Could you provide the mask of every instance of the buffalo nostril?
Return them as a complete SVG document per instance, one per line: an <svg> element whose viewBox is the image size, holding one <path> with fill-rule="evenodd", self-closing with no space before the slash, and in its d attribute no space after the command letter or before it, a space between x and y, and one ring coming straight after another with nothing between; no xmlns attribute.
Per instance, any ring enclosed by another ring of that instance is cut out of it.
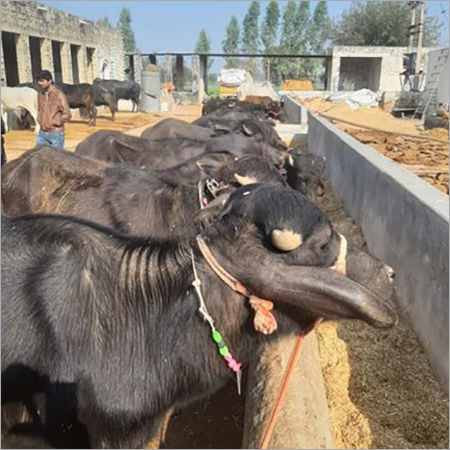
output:
<svg viewBox="0 0 450 450"><path fill-rule="evenodd" d="M386 272L389 279L393 284L395 277L395 272L393 268L389 266L386 266Z"/></svg>

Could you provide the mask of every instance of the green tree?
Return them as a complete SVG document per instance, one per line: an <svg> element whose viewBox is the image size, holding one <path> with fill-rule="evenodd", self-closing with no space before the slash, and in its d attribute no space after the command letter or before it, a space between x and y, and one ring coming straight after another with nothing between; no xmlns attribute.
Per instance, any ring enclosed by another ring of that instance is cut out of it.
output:
<svg viewBox="0 0 450 450"><path fill-rule="evenodd" d="M408 30L411 20L411 9L406 3L389 1L390 2L356 2L351 5L349 9L343 12L340 19L335 26L334 39L334 43L338 45L394 46L408 46L409 36ZM426 18L424 30L424 46L436 46L438 43L441 24L438 18L430 16Z"/></svg>
<svg viewBox="0 0 450 450"><path fill-rule="evenodd" d="M279 25L280 13L279 7L277 1L271 1L267 6L263 25L261 35L261 40L264 45L265 53L269 53L272 52L276 42L277 34Z"/></svg>
<svg viewBox="0 0 450 450"><path fill-rule="evenodd" d="M330 36L332 27L330 18L328 14L327 1L319 1L314 10L312 21L309 30L309 43L311 52L321 54L325 52L330 42Z"/></svg>
<svg viewBox="0 0 450 450"><path fill-rule="evenodd" d="M117 27L121 29L122 33L124 49L125 52L134 52L138 50L136 46L134 32L131 25L132 20L131 18L131 14L129 9L125 7L121 9L119 17L117 24Z"/></svg>
<svg viewBox="0 0 450 450"><path fill-rule="evenodd" d="M288 1L288 2L284 10L283 17L282 32L280 42L281 47L285 54L290 54L294 53L295 49L296 35L296 17L297 7L295 1Z"/></svg>
<svg viewBox="0 0 450 450"><path fill-rule="evenodd" d="M131 25L132 20L130 10L127 8L122 8L120 12L119 18L117 23L117 27L122 30L122 35L124 51L125 53L129 53L138 52L138 48L136 46L134 32ZM129 59L127 55L125 55L124 60L124 66L127 72L130 67L130 63Z"/></svg>
<svg viewBox="0 0 450 450"><path fill-rule="evenodd" d="M226 36L222 43L222 48L224 53L232 53L236 54L239 53L239 43L240 33L239 24L237 18L233 15L231 18L226 30ZM236 58L225 58L225 68L235 68L239 67L239 60Z"/></svg>
<svg viewBox="0 0 450 450"><path fill-rule="evenodd" d="M256 1L252 1L244 18L242 26L242 51L245 53L255 53L258 51L259 33L258 24L260 9L260 4ZM245 65L247 70L249 70L255 77L257 70L257 61L253 58L249 58Z"/></svg>
<svg viewBox="0 0 450 450"><path fill-rule="evenodd" d="M202 29L199 35L195 48L195 53L210 53L211 49L210 39L204 29ZM211 59L209 56L208 61L208 69L210 68L213 63L212 57Z"/></svg>
<svg viewBox="0 0 450 450"><path fill-rule="evenodd" d="M279 27L280 11L277 1L271 1L267 6L263 26L261 32L261 40L264 46L264 52L267 54L274 53L278 29ZM278 73L277 67L278 61L267 57L265 61L267 79L270 79L270 72Z"/></svg>
<svg viewBox="0 0 450 450"><path fill-rule="evenodd" d="M307 50L307 45L309 37L310 17L310 1L302 1L299 5L295 16L294 23L295 32L294 39L294 43L295 49L297 53L305 53Z"/></svg>
<svg viewBox="0 0 450 450"><path fill-rule="evenodd" d="M305 54L309 53L311 20L310 15L310 2L305 1L300 3L296 12L294 22L294 26L295 32L293 38L293 52L299 54ZM296 78L309 78L313 69L314 64L314 60L308 59L298 59L292 64L295 64L295 72L294 74Z"/></svg>
<svg viewBox="0 0 450 450"><path fill-rule="evenodd" d="M210 40L204 29L200 32L195 48L195 53L209 53L210 51Z"/></svg>
<svg viewBox="0 0 450 450"><path fill-rule="evenodd" d="M283 54L296 54L296 21L297 5L295 1L289 1L286 6L283 13L283 19L279 50ZM281 77L288 78L293 77L297 66L297 63L295 59L282 58L279 62L279 69Z"/></svg>
<svg viewBox="0 0 450 450"><path fill-rule="evenodd" d="M308 32L309 38L309 49L312 54L323 54L327 52L330 42L330 38L332 27L332 23L328 13L327 1L319 1L315 8ZM306 69L307 76L312 80L315 85L325 83L325 60L312 59L307 62Z"/></svg>

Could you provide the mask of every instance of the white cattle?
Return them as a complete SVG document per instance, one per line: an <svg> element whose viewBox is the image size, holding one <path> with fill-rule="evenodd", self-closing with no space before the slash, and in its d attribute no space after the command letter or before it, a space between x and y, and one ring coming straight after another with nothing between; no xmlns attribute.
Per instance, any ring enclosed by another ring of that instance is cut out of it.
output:
<svg viewBox="0 0 450 450"><path fill-rule="evenodd" d="M35 133L38 133L39 129L39 125L37 121L37 91L28 87L13 87L1 86L1 94L2 116L4 117L5 127L7 129L7 120L6 113L13 111L19 112L22 108L28 111L33 118L36 124Z"/></svg>

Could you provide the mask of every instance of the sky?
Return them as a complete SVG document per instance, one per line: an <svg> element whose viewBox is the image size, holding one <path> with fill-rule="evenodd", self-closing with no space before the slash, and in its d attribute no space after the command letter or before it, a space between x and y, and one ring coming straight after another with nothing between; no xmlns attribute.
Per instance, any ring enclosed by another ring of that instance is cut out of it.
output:
<svg viewBox="0 0 450 450"><path fill-rule="evenodd" d="M141 52L146 53L157 51L191 52L194 48L200 31L204 28L211 40L211 51L216 52L222 52L221 42L225 36L225 30L233 13L241 22L251 2L247 1L146 1L41 1L39 2L91 20L98 20L106 15L112 24L116 25L122 6L130 9L137 46ZM449 1L427 1L427 14L440 16L444 25L442 31L441 40L443 45L448 45L449 23ZM333 17L339 16L341 12L350 6L351 1L328 1L329 14ZM260 1L263 13L268 2ZM282 11L287 2L279 1ZM311 11L317 2L311 1ZM441 13L442 8L446 14Z"/></svg>

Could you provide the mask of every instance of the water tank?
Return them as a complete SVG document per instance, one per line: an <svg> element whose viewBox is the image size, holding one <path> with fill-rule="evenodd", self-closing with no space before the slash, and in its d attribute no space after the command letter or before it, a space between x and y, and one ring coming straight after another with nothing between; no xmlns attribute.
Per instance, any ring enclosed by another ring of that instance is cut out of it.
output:
<svg viewBox="0 0 450 450"><path fill-rule="evenodd" d="M142 89L141 106L141 110L144 112L154 112L159 110L159 99L161 88L161 84L160 75L159 71L149 70L144 69L141 74L141 85Z"/></svg>

